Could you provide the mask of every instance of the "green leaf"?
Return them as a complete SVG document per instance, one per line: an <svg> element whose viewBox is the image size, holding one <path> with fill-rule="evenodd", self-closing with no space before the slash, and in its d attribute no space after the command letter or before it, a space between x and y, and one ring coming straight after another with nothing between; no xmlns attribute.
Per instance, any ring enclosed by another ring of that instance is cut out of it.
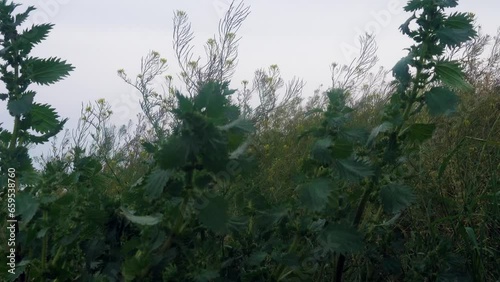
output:
<svg viewBox="0 0 500 282"><path fill-rule="evenodd" d="M411 78L412 78L410 72L409 65L411 61L411 57L402 57L404 58L400 59L392 69L393 75L401 84L406 85L410 82Z"/></svg>
<svg viewBox="0 0 500 282"><path fill-rule="evenodd" d="M383 186L380 191L380 196L383 207L385 212L389 214L395 214L400 212L404 209L410 206L415 200L415 196L412 191L408 186L400 184L393 183Z"/></svg>
<svg viewBox="0 0 500 282"><path fill-rule="evenodd" d="M332 141L330 138L326 137L327 138L320 139L315 142L311 150L311 157L315 160L323 164L327 164L331 163L333 159L332 158L330 154L330 152L328 148L332 145Z"/></svg>
<svg viewBox="0 0 500 282"><path fill-rule="evenodd" d="M74 68L71 64L67 64L66 61L62 61L61 59L57 58L42 59L38 58L31 58L26 61L30 69L28 78L37 84L46 85L52 84L64 78L70 74L68 73L74 69Z"/></svg>
<svg viewBox="0 0 500 282"><path fill-rule="evenodd" d="M137 216L133 214L127 209L123 207L121 207L122 214L130 221L137 224L142 225L155 225L162 221L162 215L158 213L154 215L150 216Z"/></svg>
<svg viewBox="0 0 500 282"><path fill-rule="evenodd" d="M458 96L452 91L446 88L442 87L434 87L424 94L425 101L429 112L432 116L444 115L448 115L456 111L457 103L458 105L459 100Z"/></svg>
<svg viewBox="0 0 500 282"><path fill-rule="evenodd" d="M32 49L34 45L38 44L46 38L54 25L52 24L43 24L39 25L34 25L29 29L25 30L20 36L20 40L18 41L20 45L19 47L27 53Z"/></svg>
<svg viewBox="0 0 500 282"><path fill-rule="evenodd" d="M347 254L355 252L359 250L363 247L363 238L361 234L353 227L349 225L345 224L330 224L322 231L318 237L318 240L325 250L338 253Z"/></svg>
<svg viewBox="0 0 500 282"><path fill-rule="evenodd" d="M414 123L416 124L412 124L405 129L400 133L400 136L405 136L407 137L409 141L413 141L419 143L420 143L432 137L434 131L437 125L433 124L428 124Z"/></svg>
<svg viewBox="0 0 500 282"><path fill-rule="evenodd" d="M144 187L146 194L147 197L152 199L156 199L162 194L163 190L171 175L171 172L166 170L156 169L149 175L149 176L146 181L145 187Z"/></svg>
<svg viewBox="0 0 500 282"><path fill-rule="evenodd" d="M216 197L208 199L208 204L203 208L199 210L199 218L200 222L204 224L208 228L213 231L222 233L227 230L227 224L229 220L228 211L228 204L226 200L221 196L216 196Z"/></svg>
<svg viewBox="0 0 500 282"><path fill-rule="evenodd" d="M356 180L365 178L373 175L373 171L371 167L367 164L361 161L357 160L350 158L352 159L337 160L336 162L339 173L341 177L347 180Z"/></svg>
<svg viewBox="0 0 500 282"><path fill-rule="evenodd" d="M446 61L440 60L436 62L435 68L435 72L438 78L447 86L451 88L460 90L469 91L473 89L472 85L469 84L465 79L464 75L458 62L452 61Z"/></svg>
<svg viewBox="0 0 500 282"><path fill-rule="evenodd" d="M221 85L219 83L210 81L210 82L204 84L199 91L199 93L195 96L194 100L194 104L196 108L206 115L207 117L216 119L222 117L224 114L224 107L226 103L227 99L223 94L223 89L221 89Z"/></svg>
<svg viewBox="0 0 500 282"><path fill-rule="evenodd" d="M300 192L299 197L303 205L307 208L312 211L320 211L324 209L328 202L333 185L328 179L320 178L312 181L306 184L300 186Z"/></svg>
<svg viewBox="0 0 500 282"><path fill-rule="evenodd" d="M30 125L32 129L39 133L47 133L52 131L58 127L61 122L58 120L59 116L56 112L54 108L52 108L47 104L43 104L35 103L30 113L31 121Z"/></svg>
<svg viewBox="0 0 500 282"><path fill-rule="evenodd" d="M22 216L21 217L21 226L24 227L28 225L28 224L36 213L39 207L39 203L37 199L31 195L25 192L21 192L16 195L16 215Z"/></svg>
<svg viewBox="0 0 500 282"><path fill-rule="evenodd" d="M15 25L21 25L28 17L30 12L31 12L37 9L33 6L29 6L26 10L25 12L18 14L15 17L15 22L14 20Z"/></svg>
<svg viewBox="0 0 500 282"><path fill-rule="evenodd" d="M178 112L185 113L191 112L193 109L193 105L190 99L187 97L183 95L178 91L175 92L175 93L178 103Z"/></svg>
<svg viewBox="0 0 500 282"><path fill-rule="evenodd" d="M473 24L473 20L468 14L464 13L453 13L442 22L442 26L437 30L436 34L440 41L447 46L452 47L456 47L472 39L478 35L474 28Z"/></svg>
<svg viewBox="0 0 500 282"><path fill-rule="evenodd" d="M392 129L393 128L393 124L390 122L386 121L374 128L373 129L371 132L369 137L368 138L366 146L370 146L379 134L382 133L386 132Z"/></svg>
<svg viewBox="0 0 500 282"><path fill-rule="evenodd" d="M16 100L9 100L7 107L12 116L22 115L27 113L32 109L35 92L31 91L29 91L22 95L20 99Z"/></svg>

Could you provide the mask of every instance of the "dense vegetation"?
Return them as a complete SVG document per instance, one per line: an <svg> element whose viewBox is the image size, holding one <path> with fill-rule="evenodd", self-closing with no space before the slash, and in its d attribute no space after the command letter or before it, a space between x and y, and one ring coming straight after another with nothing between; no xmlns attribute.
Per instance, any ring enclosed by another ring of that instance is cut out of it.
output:
<svg viewBox="0 0 500 282"><path fill-rule="evenodd" d="M1 216L15 221L15 247L3 242L0 249L3 258L15 255L15 272L8 262L0 265L1 281L237 281L495 281L500 279L500 141L500 38L483 35L474 27L472 14L446 11L457 6L459 1L410 0L404 9L413 14L399 29L415 43L390 71L371 72L376 62L376 43L370 34L361 38L361 54L348 66L332 64L332 85L325 91L319 89L308 100L300 96L304 83L297 79L285 84L276 65L257 71L253 82L244 81L240 90L229 90L229 82L237 64L237 31L250 12L243 4L231 5L220 25L218 37L206 41L206 64L192 60L192 33L186 13L179 11L174 16L174 49L181 69L180 82L186 91L175 88L173 77L165 74L168 61L153 51L141 61L141 73L133 80L121 69L117 75L141 93L141 112L135 125L117 127L109 123L113 111L104 98L83 107L78 127L58 141L53 137L63 131L65 122L50 105L35 102L36 93L30 89L31 84L50 85L69 75L74 66L58 58L43 59L30 56L31 49L48 37L52 24L39 24L22 31L18 30L34 7L16 15L17 4L0 1L0 32L3 36L0 71L7 93L0 95L13 119L12 131L0 127L1 192ZM53 138L52 154L35 160L27 154L30 145L49 142ZM11 222L2 221L1 241L9 243ZM164 92L153 89L153 80L164 76ZM260 103L252 108L251 97L257 97ZM41 163L41 171L34 168L33 161ZM14 198L15 212L7 209Z"/></svg>

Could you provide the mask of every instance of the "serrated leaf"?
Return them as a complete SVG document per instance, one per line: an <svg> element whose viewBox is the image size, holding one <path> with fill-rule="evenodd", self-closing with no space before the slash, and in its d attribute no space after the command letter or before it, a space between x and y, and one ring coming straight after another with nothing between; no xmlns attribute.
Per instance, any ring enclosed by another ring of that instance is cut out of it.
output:
<svg viewBox="0 0 500 282"><path fill-rule="evenodd" d="M433 134L436 127L436 125L434 124L428 124L414 123L416 124L412 124L405 129L400 133L401 136L406 135L409 141L420 142L422 142L432 137Z"/></svg>
<svg viewBox="0 0 500 282"><path fill-rule="evenodd" d="M401 84L406 85L410 82L411 78L412 78L410 73L409 64L411 62L411 58L409 57L404 57L401 59L396 64L392 70L393 75Z"/></svg>
<svg viewBox="0 0 500 282"><path fill-rule="evenodd" d="M404 209L410 206L415 200L415 196L411 188L405 185L393 183L383 186L380 191L380 198L385 212L389 214L395 214L400 212Z"/></svg>
<svg viewBox="0 0 500 282"><path fill-rule="evenodd" d="M40 136L36 136L31 134L28 134L28 138L29 142L36 144L40 144L48 142L50 138L51 138L59 133L63 128L68 119L63 119L63 120L59 122L56 126L48 132Z"/></svg>
<svg viewBox="0 0 500 282"><path fill-rule="evenodd" d="M171 175L171 172L167 170L157 169L155 169L149 176L146 181L146 183L144 187L146 194L147 197L152 199L156 199L162 194L163 190Z"/></svg>
<svg viewBox="0 0 500 282"><path fill-rule="evenodd" d="M33 6L29 6L25 11L25 12L18 14L15 17L14 23L17 25L21 25L28 17L30 12L31 12L37 9Z"/></svg>
<svg viewBox="0 0 500 282"><path fill-rule="evenodd" d="M186 113L191 112L193 109L193 105L190 99L187 97L183 95L178 91L176 91L175 94L178 103L177 112Z"/></svg>
<svg viewBox="0 0 500 282"><path fill-rule="evenodd" d="M223 110L226 103L226 98L223 94L223 90L220 84L216 82L210 81L204 84L200 89L198 94L194 98L194 106L208 117L217 119L221 117L225 114Z"/></svg>
<svg viewBox="0 0 500 282"><path fill-rule="evenodd" d="M36 92L30 91L21 96L21 98L17 100L9 100L7 107L12 116L22 115L25 114L31 110L33 106L33 101L35 93Z"/></svg>
<svg viewBox="0 0 500 282"><path fill-rule="evenodd" d="M339 173L341 177L347 180L357 180L365 178L373 175L373 170L369 165L365 163L351 158L352 159L348 159L338 160L336 162Z"/></svg>
<svg viewBox="0 0 500 282"><path fill-rule="evenodd" d="M315 160L323 164L328 164L332 162L333 160L330 154L330 152L328 148L332 145L332 141L330 138L326 137L318 140L314 143L312 148L311 151L311 157Z"/></svg>
<svg viewBox="0 0 500 282"><path fill-rule="evenodd" d="M442 43L450 47L456 47L474 38L477 34L474 28L473 24L473 20L468 14L462 13L453 13L443 21L441 28L437 30L436 34Z"/></svg>
<svg viewBox="0 0 500 282"><path fill-rule="evenodd" d="M36 213L39 207L39 203L37 199L31 195L25 192L21 192L16 195L16 215L22 216L21 217L21 225L22 227L27 226L27 225L31 220Z"/></svg>
<svg viewBox="0 0 500 282"><path fill-rule="evenodd" d="M33 25L30 29L24 30L20 36L18 43L20 45L19 48L23 49L27 53L32 49L34 45L38 44L46 38L54 25L52 24L42 24L38 25Z"/></svg>
<svg viewBox="0 0 500 282"><path fill-rule="evenodd" d="M71 64L67 64L66 61L54 57L47 59L34 58L32 57L26 61L29 67L29 73L28 78L37 84L46 85L52 84L64 78L70 74L68 73L74 69L74 68Z"/></svg>
<svg viewBox="0 0 500 282"><path fill-rule="evenodd" d="M473 89L473 88L465 79L464 75L458 62L450 61L437 61L435 67L435 72L438 78L447 86L451 88L460 90L469 91Z"/></svg>
<svg viewBox="0 0 500 282"><path fill-rule="evenodd" d="M123 207L121 207L122 214L130 221L137 224L142 225L150 225L148 226L159 224L157 223L161 222L162 215L160 214L159 213L151 216L137 216L133 214L127 209Z"/></svg>
<svg viewBox="0 0 500 282"><path fill-rule="evenodd" d="M446 88L442 87L434 87L424 94L425 102L426 102L429 113L434 116L441 115L447 115L452 113L456 111L457 103L458 105L459 100L458 96L452 91Z"/></svg>
<svg viewBox="0 0 500 282"><path fill-rule="evenodd" d="M355 252L359 250L363 247L363 238L361 234L353 227L349 225L345 224L330 224L322 231L318 237L318 240L325 250L338 253L347 254Z"/></svg>
<svg viewBox="0 0 500 282"><path fill-rule="evenodd" d="M50 132L56 128L57 128L60 121L58 120L59 116L56 112L54 108L51 108L49 104L44 104L34 103L32 109L30 113L31 119L31 128L37 132L42 133L46 133Z"/></svg>
<svg viewBox="0 0 500 282"><path fill-rule="evenodd" d="M310 182L300 186L300 192L299 196L300 200L305 207L312 211L320 211L324 209L329 200L329 197L332 190L333 185L328 179L320 178L321 179L316 179Z"/></svg>
<svg viewBox="0 0 500 282"><path fill-rule="evenodd" d="M225 232L227 229L227 224L229 220L228 211L228 203L224 198L220 196L216 196L216 197L208 199L208 203L206 206L199 210L199 219L201 223L211 230L215 232Z"/></svg>

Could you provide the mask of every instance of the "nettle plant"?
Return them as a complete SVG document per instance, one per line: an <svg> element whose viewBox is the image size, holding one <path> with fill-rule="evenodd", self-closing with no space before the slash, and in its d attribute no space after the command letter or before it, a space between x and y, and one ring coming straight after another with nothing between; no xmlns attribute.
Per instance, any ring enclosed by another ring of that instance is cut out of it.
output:
<svg viewBox="0 0 500 282"><path fill-rule="evenodd" d="M36 92L30 89L33 84L44 85L50 85L66 77L74 68L69 64L55 57L46 59L30 56L31 51L34 47L46 38L53 26L52 24L45 24L33 25L21 31L21 26L27 21L29 14L36 9L31 6L21 13L15 15L15 11L19 4L9 3L4 0L0 2L0 32L2 36L0 40L2 47L0 54L1 61L0 68L1 79L5 85L6 93L0 93L0 99L7 102L8 113L13 117L13 127L11 131L0 127L0 153L1 167L0 180L4 188L7 183L6 174L9 169L16 171L15 181L16 199L16 215L19 223L16 227L17 238L16 247L16 259L19 264L27 252L24 239L21 234L29 229L28 223L36 211L38 204L33 195L33 175L35 175L31 159L28 154L28 146L35 144L43 144L62 130L67 119L60 120L58 115L50 105L33 102ZM4 265L2 265L2 273L7 273ZM19 275L23 272L18 269L15 275ZM6 245L2 245L2 251L5 251Z"/></svg>
<svg viewBox="0 0 500 282"><path fill-rule="evenodd" d="M396 251L390 248L391 227L402 213L416 198L406 182L417 172L412 163L420 144L432 136L436 126L432 123L419 122L424 107L432 118L454 113L459 100L455 91L472 91L471 87L465 79L458 62L445 59L444 54L447 49L457 47L476 36L471 14L455 12L447 15L443 9L456 7L459 1L412 0L403 9L414 14L400 28L403 34L407 35L416 42L408 50L408 54L397 63L392 70L395 79L390 100L384 108L381 124L369 131L349 127L350 114L353 110L346 103L347 92L343 89L333 89L328 92L329 106L323 114L323 124L311 132L319 138L312 149L311 158L305 165L310 181L300 187L299 196L311 217L325 219L325 227L317 239L330 253L331 262L336 265L335 276L337 281L342 281L347 255L363 249L363 237L374 244L365 246L367 251L364 259L372 263L385 254L378 268L373 266L364 275L369 278L379 274L390 264L396 276L402 268ZM368 209L372 215L365 216ZM357 262L363 259L352 257ZM416 23L415 30L411 27Z"/></svg>
<svg viewBox="0 0 500 282"><path fill-rule="evenodd" d="M35 8L30 6L25 12L15 15L14 10L20 5L1 0L0 5L0 32L3 37L1 41L3 48L0 52L0 56L3 62L0 67L1 79L5 84L7 92L0 94L1 101L7 100L7 110L14 120L12 132L0 127L0 155L3 170L10 166L21 172L32 169L27 147L31 144L40 144L44 143L61 131L67 119L59 120L58 114L47 104L42 104L34 102L35 91L29 89L32 84L45 85L50 85L66 77L74 68L69 64L55 57L46 59L30 56L33 47L46 38L53 26L52 24L33 25L21 32L17 31Z"/></svg>

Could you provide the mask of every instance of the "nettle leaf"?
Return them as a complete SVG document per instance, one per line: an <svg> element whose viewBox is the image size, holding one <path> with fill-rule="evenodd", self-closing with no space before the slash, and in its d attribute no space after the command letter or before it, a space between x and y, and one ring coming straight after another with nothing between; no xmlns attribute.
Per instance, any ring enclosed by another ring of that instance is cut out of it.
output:
<svg viewBox="0 0 500 282"><path fill-rule="evenodd" d="M436 34L442 43L450 47L455 47L472 39L477 35L473 25L473 20L468 14L455 12L453 13L443 21L441 28L437 30Z"/></svg>
<svg viewBox="0 0 500 282"><path fill-rule="evenodd" d="M316 179L299 187L300 191L299 196L300 200L304 206L308 209L312 211L319 211L323 210L329 201L329 197L333 187L332 183L328 179L320 178L321 179Z"/></svg>
<svg viewBox="0 0 500 282"><path fill-rule="evenodd" d="M147 197L152 199L156 199L162 194L163 190L169 179L171 175L171 172L167 170L157 169L155 169L149 176L146 181L146 183L144 187L146 194Z"/></svg>
<svg viewBox="0 0 500 282"><path fill-rule="evenodd" d="M150 216L137 216L127 209L123 207L121 207L122 214L130 221L137 224L142 225L155 225L162 221L162 215L158 213L154 215Z"/></svg>
<svg viewBox="0 0 500 282"><path fill-rule="evenodd" d="M30 221L36 213L37 212L39 207L39 203L37 199L31 195L25 192L22 192L16 195L16 215L22 216L21 217L21 226L25 227Z"/></svg>
<svg viewBox="0 0 500 282"><path fill-rule="evenodd" d="M347 254L355 252L360 250L363 246L363 237L361 233L352 226L345 224L330 224L319 234L318 240L325 250L332 252Z"/></svg>
<svg viewBox="0 0 500 282"><path fill-rule="evenodd" d="M46 39L46 38L53 27L55 25L51 24L43 24L39 25L34 25L29 29L25 30L20 36L19 43L22 46L18 46L26 52L29 52L32 48L35 45Z"/></svg>
<svg viewBox="0 0 500 282"><path fill-rule="evenodd" d="M178 104L178 108L175 110L178 112L184 113L188 113L192 111L193 109L193 105L190 99L187 97L183 95L178 91L176 91L175 94Z"/></svg>
<svg viewBox="0 0 500 282"><path fill-rule="evenodd" d="M383 186L380 191L380 196L383 207L385 212L389 214L395 214L400 212L404 209L410 206L415 200L415 196L411 188L405 185L393 183Z"/></svg>
<svg viewBox="0 0 500 282"><path fill-rule="evenodd" d="M332 145L332 141L331 139L327 137L327 138L320 139L315 142L311 150L311 157L315 160L323 164L328 164L332 162L332 157L330 156L330 152L328 148Z"/></svg>
<svg viewBox="0 0 500 282"><path fill-rule="evenodd" d="M406 85L409 83L412 77L410 73L409 65L411 61L411 57L404 57L392 68L393 75L401 84Z"/></svg>
<svg viewBox="0 0 500 282"><path fill-rule="evenodd" d="M338 171L339 171L339 175L343 178L347 180L357 180L365 178L373 175L374 173L371 167L366 163L358 160L352 159L337 160L336 162Z"/></svg>
<svg viewBox="0 0 500 282"><path fill-rule="evenodd" d="M26 10L25 12L18 14L15 16L15 20L14 21L15 25L19 25L23 23L28 17L30 12L31 12L37 9L33 6L29 6Z"/></svg>
<svg viewBox="0 0 500 282"><path fill-rule="evenodd" d="M370 146L379 134L382 133L386 132L390 130L394 127L392 123L386 121L374 128L373 129L371 132L369 137L368 138L366 146Z"/></svg>
<svg viewBox="0 0 500 282"><path fill-rule="evenodd" d="M56 128L61 122L58 120L59 116L56 112L54 108L51 108L49 104L44 104L34 103L32 109L30 113L31 121L31 125L30 123L31 128L39 133L46 133L50 132Z"/></svg>
<svg viewBox="0 0 500 282"><path fill-rule="evenodd" d="M199 93L195 96L194 100L194 104L196 108L202 111L207 117L212 118L219 118L224 115L224 107L226 103L227 99L222 92L221 85L218 83L210 81L204 85L199 91Z"/></svg>
<svg viewBox="0 0 500 282"><path fill-rule="evenodd" d="M228 211L228 204L226 200L221 196L216 196L216 197L208 199L208 204L203 208L199 210L199 219L206 227L215 232L219 232L224 233L227 229L227 224L229 220Z"/></svg>
<svg viewBox="0 0 500 282"><path fill-rule="evenodd" d="M424 94L425 102L426 102L429 113L434 116L441 115L447 115L455 112L459 99L457 95L452 91L446 88L442 87L434 87Z"/></svg>
<svg viewBox="0 0 500 282"><path fill-rule="evenodd" d="M430 124L414 123L416 124L412 124L405 129L400 133L401 136L405 136L407 137L409 141L420 142L422 142L432 137L433 134L436 127L436 125L434 124Z"/></svg>
<svg viewBox="0 0 500 282"><path fill-rule="evenodd" d="M74 69L74 68L71 64L67 64L66 61L56 58L43 59L31 57L26 61L29 67L29 79L38 84L44 85L48 85L56 82L64 78L70 74L68 73Z"/></svg>
<svg viewBox="0 0 500 282"><path fill-rule="evenodd" d="M446 85L451 88L460 90L469 91L473 89L472 85L471 85L466 81L463 73L459 63L454 61L444 61L440 60L436 62L435 68L435 72L438 78Z"/></svg>
<svg viewBox="0 0 500 282"><path fill-rule="evenodd" d="M48 142L50 138L51 138L56 135L63 129L65 124L68 120L67 118L62 120L57 124L57 125L48 132L40 136L36 136L31 134L28 134L28 141L36 144L40 144Z"/></svg>
<svg viewBox="0 0 500 282"><path fill-rule="evenodd" d="M21 99L15 100L9 100L7 107L12 116L22 115L25 114L31 110L33 106L33 101L35 94L36 93L32 91L28 91L19 98Z"/></svg>

